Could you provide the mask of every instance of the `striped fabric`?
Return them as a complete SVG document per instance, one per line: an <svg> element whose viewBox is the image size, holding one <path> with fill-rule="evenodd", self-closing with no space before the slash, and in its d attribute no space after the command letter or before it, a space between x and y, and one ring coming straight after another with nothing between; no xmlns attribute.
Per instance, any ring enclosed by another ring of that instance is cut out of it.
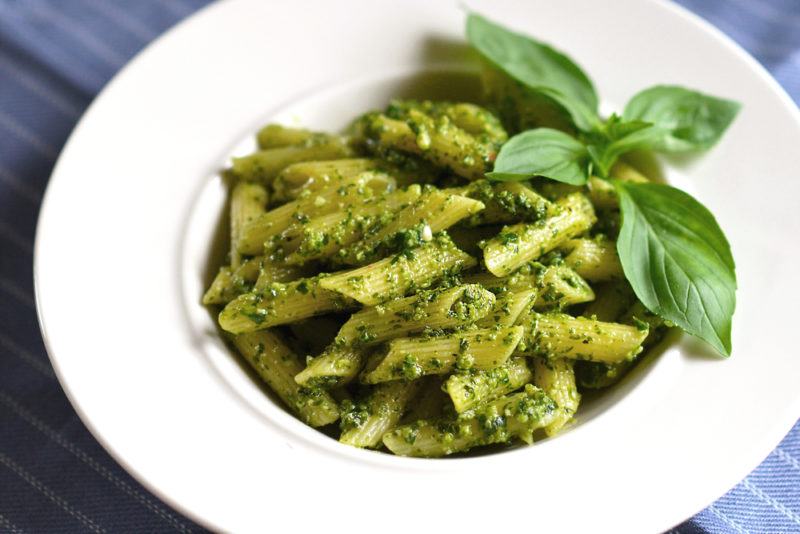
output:
<svg viewBox="0 0 800 534"><path fill-rule="evenodd" d="M36 321L31 272L34 230L41 197L56 157L79 116L105 83L141 48L179 20L206 4L207 0L0 0L0 532L130 532L202 531L199 527L161 502L126 474L88 433L68 403L47 360ZM800 427L799 423L762 465L709 508L671 531L679 533L734 532L800 532ZM679 0L682 4L711 21L756 56L796 99L800 99L800 0Z"/></svg>

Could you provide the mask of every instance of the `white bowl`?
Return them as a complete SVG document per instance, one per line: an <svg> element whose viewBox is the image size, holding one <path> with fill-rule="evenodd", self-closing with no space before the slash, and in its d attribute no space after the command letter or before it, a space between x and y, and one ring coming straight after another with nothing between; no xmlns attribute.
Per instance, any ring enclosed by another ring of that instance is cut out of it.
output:
<svg viewBox="0 0 800 534"><path fill-rule="evenodd" d="M36 290L44 338L61 383L86 425L123 466L163 499L207 526L240 532L289 528L397 532L441 524L467 532L503 527L528 527L546 530L639 532L663 530L695 513L735 484L773 448L800 415L800 367L792 341L798 255L793 246L800 228L794 153L800 144L800 116L791 101L759 65L720 33L672 4L640 0L547 2L470 1L471 8L568 51L593 77L606 108L617 109L637 90L656 83L677 83L741 101L745 108L719 146L700 159L662 162L666 180L693 193L714 212L732 242L740 285L731 359L722 361L685 336L652 358L628 380L580 412L580 424L557 439L497 454L446 460L408 459L345 447L296 420L273 401L229 353L199 300L208 278L214 239L223 213L224 191L216 174L230 155L252 149L251 133L264 121L277 120L325 129L339 128L356 115L402 93L467 98L475 88L457 72L474 67L463 38L464 12L455 3L418 0L279 3L237 0L208 7L154 43L110 83L76 128L54 171L42 210L36 244Z"/></svg>

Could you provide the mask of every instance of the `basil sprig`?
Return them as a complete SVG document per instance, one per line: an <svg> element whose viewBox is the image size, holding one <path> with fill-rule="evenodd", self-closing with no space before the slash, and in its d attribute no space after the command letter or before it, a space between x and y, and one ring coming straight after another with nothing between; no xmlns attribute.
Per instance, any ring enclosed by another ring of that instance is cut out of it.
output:
<svg viewBox="0 0 800 534"><path fill-rule="evenodd" d="M614 113L605 123L601 130L587 133L583 135L594 167L600 176L607 177L612 166L621 155L632 150L652 148L653 142L663 135L661 128L651 123L640 120L625 121Z"/></svg>
<svg viewBox="0 0 800 534"><path fill-rule="evenodd" d="M707 342L723 355L731 355L731 324L735 306L736 281L735 266L728 242L712 214L698 201L686 193L666 185L611 180L608 173L618 158L631 150L646 149L661 152L705 151L718 142L741 108L738 103L677 86L658 85L639 92L626 105L623 113L602 120L597 112L598 98L591 80L569 57L548 45L509 30L476 14L470 14L467 21L467 36L471 45L493 66L566 112L574 124L576 136L548 128L537 128L519 133L501 147L489 178L496 180L522 180L539 176L574 185L584 185L592 174L612 181L618 196L622 219L617 248L624 272L639 300L652 312Z"/></svg>

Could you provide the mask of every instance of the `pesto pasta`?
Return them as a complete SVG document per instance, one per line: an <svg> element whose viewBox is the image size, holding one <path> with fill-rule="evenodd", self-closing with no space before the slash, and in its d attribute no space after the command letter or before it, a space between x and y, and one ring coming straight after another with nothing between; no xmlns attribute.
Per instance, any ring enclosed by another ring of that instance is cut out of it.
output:
<svg viewBox="0 0 800 534"><path fill-rule="evenodd" d="M600 183L579 186L548 183L536 178L511 182L494 181L487 174L509 135L493 109L508 114L490 101L487 107L469 103L402 100L358 117L343 136L271 124L257 132L258 152L234 160L231 169L228 256L202 297L235 349L293 414L347 445L409 456L439 457L489 445L527 443L557 435L580 417L581 392L611 386L641 360L641 353L656 342L665 326L638 301L626 280L616 249L619 206ZM496 73L485 78L489 95L510 90ZM646 179L628 165L615 165L630 181Z"/></svg>

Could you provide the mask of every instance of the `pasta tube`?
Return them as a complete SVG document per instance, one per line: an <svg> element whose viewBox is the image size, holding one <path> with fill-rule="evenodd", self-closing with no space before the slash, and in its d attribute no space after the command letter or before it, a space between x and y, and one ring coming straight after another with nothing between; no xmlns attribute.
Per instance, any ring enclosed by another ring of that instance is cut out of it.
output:
<svg viewBox="0 0 800 534"><path fill-rule="evenodd" d="M243 228L265 212L268 196L266 189L262 185L245 182L238 182L233 188L231 195L230 215L231 269L237 269L241 263L241 256L238 250L239 242Z"/></svg>
<svg viewBox="0 0 800 534"><path fill-rule="evenodd" d="M537 279L538 294L535 303L536 310L563 309L571 305L592 301L595 297L594 292L587 282L577 273L568 267L561 265L548 267L541 271Z"/></svg>
<svg viewBox="0 0 800 534"><path fill-rule="evenodd" d="M556 358L548 359L537 357L532 360L534 384L543 390L557 405L556 414L552 422L545 427L545 433L549 436L555 435L572 419L578 408L581 397L577 389L572 360Z"/></svg>
<svg viewBox="0 0 800 534"><path fill-rule="evenodd" d="M518 389L532 380L533 374L527 364L526 358L515 357L508 360L504 365L489 370L469 370L452 374L445 382L444 386L457 412L461 413L480 405L508 394Z"/></svg>
<svg viewBox="0 0 800 534"><path fill-rule="evenodd" d="M591 203L583 194L574 193L556 202L558 213L532 224L526 223L505 227L498 236L490 240L484 248L484 261L488 271L497 276L506 276L527 262L535 259L559 246L563 242L588 230L596 220Z"/></svg>
<svg viewBox="0 0 800 534"><path fill-rule="evenodd" d="M263 149L243 157L232 158L232 171L240 180L269 184L276 177L279 172L291 164L304 161L326 160L351 157L353 153L345 140L339 137L320 134L315 134L306 139L302 144Z"/></svg>
<svg viewBox="0 0 800 534"><path fill-rule="evenodd" d="M289 349L277 335L267 330L231 336L233 344L256 372L288 407L302 420L311 426L318 427L332 423L339 418L339 412L335 400L324 390L300 387L294 380L294 376L302 367L297 356Z"/></svg>
<svg viewBox="0 0 800 534"><path fill-rule="evenodd" d="M260 263L257 279L254 286L254 291L259 292L263 291L275 282L282 283L292 282L305 277L309 274L308 270L298 266L288 265L284 262L267 256L264 256Z"/></svg>
<svg viewBox="0 0 800 534"><path fill-rule="evenodd" d="M537 263L525 265L508 276L502 277L497 277L490 273L475 273L464 276L463 281L470 283L476 283L498 294L509 291L520 291L532 289L537 290L535 306L538 310L561 309L574 304L592 301L595 297L593 290L578 274L568 267L561 265L546 267Z"/></svg>
<svg viewBox="0 0 800 534"><path fill-rule="evenodd" d="M203 297L203 305L226 304L238 296L251 290L259 274L259 265L262 258L257 256L256 258L245 260L238 268L234 270L227 266L221 268Z"/></svg>
<svg viewBox="0 0 800 534"><path fill-rule="evenodd" d="M465 197L427 188L420 197L393 214L384 213L365 231L362 240L347 249L341 249L336 257L337 262L353 265L362 265L376 260L399 249L406 249L430 241L435 233L445 230L459 221L485 208L481 202Z"/></svg>
<svg viewBox="0 0 800 534"><path fill-rule="evenodd" d="M543 265L540 269L532 269L525 272L521 269L511 275L504 277L498 277L489 272L471 273L467 274L462 278L465 283L472 283L481 285L483 287L496 293L507 291L511 291L531 289L537 289L541 285L539 281L540 276L539 272L545 269Z"/></svg>
<svg viewBox="0 0 800 534"><path fill-rule="evenodd" d="M583 387L594 389L609 387L619 381L630 369L636 363L637 357L619 363L607 364L596 362L577 362L575 369L579 381ZM645 308L632 294L630 287L626 285L626 298L622 298L615 309L626 303L634 302L625 313L617 313L618 319L621 323L636 325L641 329L648 328L648 333L641 345L646 350L659 340L663 324L663 320Z"/></svg>
<svg viewBox="0 0 800 534"><path fill-rule="evenodd" d="M570 267L582 277L592 282L597 282L615 279L623 279L624 275L614 242L607 239L576 239L567 243L567 247L571 250L564 260L566 265Z"/></svg>
<svg viewBox="0 0 800 534"><path fill-rule="evenodd" d="M396 338L389 343L387 354L374 369L362 376L362 382L372 384L400 379L413 380L425 375L446 374L456 369L489 369L504 364L519 342L523 333L523 327L519 326L512 327L471 330L438 337Z"/></svg>
<svg viewBox="0 0 800 534"><path fill-rule="evenodd" d="M488 166L496 156L496 150L492 147L480 142L474 137L455 125L446 117L433 118L417 110L409 110L406 121L396 120L380 114L367 117L366 131L368 136L374 138L380 146L417 154L437 165L448 168L460 176L473 180L483 178Z"/></svg>
<svg viewBox="0 0 800 534"><path fill-rule="evenodd" d="M238 245L239 252L243 254L261 254L269 240L278 236L293 225L306 223L310 217L322 215L345 209L349 206L366 201L383 191L394 189L394 180L386 174L366 172L355 176L345 177L312 194L303 195L296 200L282 205L261 215L242 229Z"/></svg>
<svg viewBox="0 0 800 534"><path fill-rule="evenodd" d="M520 316L524 313L529 311L535 299L537 291L534 289L525 289L521 290L510 290L499 293L495 299L495 303L490 313L476 323L478 327L488 328L496 326L506 327L514 325Z"/></svg>
<svg viewBox="0 0 800 534"><path fill-rule="evenodd" d="M365 354L361 349L335 345L328 346L319 356L309 360L307 366L293 378L298 384L310 386L318 386L328 389L348 384L359 374L364 364Z"/></svg>
<svg viewBox="0 0 800 534"><path fill-rule="evenodd" d="M465 224L473 226L491 224L511 223L522 221L534 222L541 219L554 212L553 204L527 186L519 182L506 182L492 183L485 180L478 180L463 188L461 194L482 202L486 208L467 220Z"/></svg>
<svg viewBox="0 0 800 534"><path fill-rule="evenodd" d="M340 342L353 345L365 345L376 344L390 339L426 329L433 330L451 328L472 323L486 316L491 310L495 302L494 295L480 286L467 284L445 289L423 291L413 296L393 301L384 305L366 308L355 314L343 325L337 337Z"/></svg>
<svg viewBox="0 0 800 534"><path fill-rule="evenodd" d="M556 415L557 404L540 389L528 384L522 392L502 397L472 412L467 412L454 421L421 421L400 427L384 436L383 441L387 448L395 454L403 456L438 457L468 450L476 446L497 443L506 443L516 438L532 444L534 431L551 423Z"/></svg>
<svg viewBox="0 0 800 534"><path fill-rule="evenodd" d="M345 159L318 161L305 161L291 164L280 172L271 184L274 192L273 199L284 202L295 199L306 191L313 192L324 188L333 183L339 182L347 178L355 176L367 171L380 171L378 159Z"/></svg>
<svg viewBox="0 0 800 534"><path fill-rule="evenodd" d="M268 124L260 129L257 133L256 138L259 148L264 149L278 148L293 145L300 145L316 134L306 129L288 127L278 124Z"/></svg>
<svg viewBox="0 0 800 534"><path fill-rule="evenodd" d="M535 312L520 322L525 328L525 334L518 348L518 354L537 355L549 358L564 358L612 363L618 363L635 357L642 349L641 345L648 333L647 325L636 327L617 323L603 322L581 317L574 317L564 314L539 314Z"/></svg>
<svg viewBox="0 0 800 534"><path fill-rule="evenodd" d="M237 269L233 270L229 266L222 267L203 297L203 303L207 305L212 304L226 304L238 296L251 291L261 291L274 282L289 282L304 277L305 271L297 266L285 265L281 262L277 262L265 256L257 256L252 258L244 260Z"/></svg>
<svg viewBox="0 0 800 534"><path fill-rule="evenodd" d="M362 239L370 229L385 224L396 216L395 214L420 198L422 189L418 186L412 186L405 190L391 192L370 200L359 206L350 206L345 210L311 218L306 224L291 228L285 233L282 248L286 256L286 264L299 265L312 260L336 257L339 252Z"/></svg>
<svg viewBox="0 0 800 534"><path fill-rule="evenodd" d="M365 401L356 404L348 403L344 404L341 425L342 433L338 441L356 447L375 447L380 443L383 435L395 428L401 418L410 399L415 395L419 388L419 382L393 382L377 386Z"/></svg>
<svg viewBox="0 0 800 534"><path fill-rule="evenodd" d="M394 119L405 120L409 118L409 111L414 110L426 114L435 119L445 117L458 127L477 138L481 142L488 143L501 144L508 139L508 135L500 122L494 115L484 108L469 103L434 102L427 100L423 101L407 100L393 100L389 106L386 113L390 117Z"/></svg>
<svg viewBox="0 0 800 534"><path fill-rule="evenodd" d="M226 331L237 334L259 330L308 318L316 315L348 309L355 307L355 302L337 293L321 288L322 275L312 278L304 279L286 284L274 283L261 291L241 295L226 305L219 316L219 324Z"/></svg>
<svg viewBox="0 0 800 534"><path fill-rule="evenodd" d="M448 275L455 274L476 264L473 258L457 248L446 234L442 233L435 236L428 242L416 248L407 250L393 256L360 268L330 276L320 282L320 287L331 291L335 291L369 306L402 296L416 290L427 288L434 282Z"/></svg>

